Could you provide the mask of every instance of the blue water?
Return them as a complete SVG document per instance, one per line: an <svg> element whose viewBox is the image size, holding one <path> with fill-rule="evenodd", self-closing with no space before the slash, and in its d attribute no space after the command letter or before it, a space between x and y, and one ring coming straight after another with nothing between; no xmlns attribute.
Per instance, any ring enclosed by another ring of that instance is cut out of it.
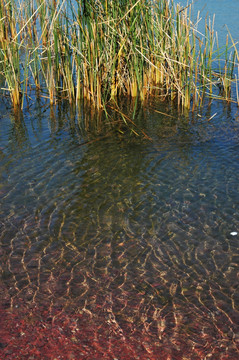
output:
<svg viewBox="0 0 239 360"><path fill-rule="evenodd" d="M211 20L215 14L215 24L214 28L218 35L221 44L225 44L226 38L227 26L229 30L236 43L239 39L239 24L238 20L239 8L239 2L236 0L197 0L193 1L192 10L195 18L196 18L199 10L201 15L201 20L199 24L199 30L204 33L205 20L204 20L206 15L210 16ZM183 6L185 6L192 3L191 1L182 0L178 2Z"/></svg>

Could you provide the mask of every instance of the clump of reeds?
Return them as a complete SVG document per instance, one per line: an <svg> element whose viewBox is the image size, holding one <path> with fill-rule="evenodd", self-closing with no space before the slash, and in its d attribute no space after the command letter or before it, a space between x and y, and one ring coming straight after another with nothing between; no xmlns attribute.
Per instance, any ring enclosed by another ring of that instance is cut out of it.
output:
<svg viewBox="0 0 239 360"><path fill-rule="evenodd" d="M189 7L184 9L166 0L81 0L49 0L23 1L19 6L12 0L0 0L0 70L5 80L14 107L23 106L23 97L27 96L30 88L41 89L43 96L48 96L51 104L61 99L67 99L71 104L83 100L96 109L106 109L109 102L118 100L121 96L138 97L143 101L152 96L157 96L162 99L169 98L181 108L194 108L201 105L206 94L212 96L216 89L222 87L224 99L230 100L231 96L230 92L235 58L230 58L229 45L225 43L225 49L220 49L215 39L212 20L207 21L204 36L200 36L192 22Z"/></svg>
<svg viewBox="0 0 239 360"><path fill-rule="evenodd" d="M17 18L15 12L15 8L11 2L5 2L5 0L0 0L0 62L0 68L6 82L7 88L9 90L13 106L16 107L20 105L21 99L20 72L19 45L16 41L17 33Z"/></svg>

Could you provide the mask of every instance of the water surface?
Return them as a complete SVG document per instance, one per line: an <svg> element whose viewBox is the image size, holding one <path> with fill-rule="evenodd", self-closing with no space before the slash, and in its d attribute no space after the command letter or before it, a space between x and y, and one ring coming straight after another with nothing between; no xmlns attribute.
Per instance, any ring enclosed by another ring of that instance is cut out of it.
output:
<svg viewBox="0 0 239 360"><path fill-rule="evenodd" d="M16 118L5 100L0 103L1 116L0 147L0 271L0 314L2 322L0 333L0 354L3 359L123 359L197 360L206 359L234 360L239 357L239 298L238 285L239 235L230 234L239 231L239 115L237 106L213 101L209 107L205 106L199 113L179 115L170 105L152 103L136 112L135 120L139 137L127 132L124 125L116 129L99 120L97 126L91 126L91 112L76 114L64 105L51 110L45 102L37 103ZM239 3L220 1L220 5L212 10L224 14ZM234 19L228 27L236 30ZM142 129L152 140L147 139L141 134ZM237 11L231 11L231 20ZM207 7L216 2L208 1ZM221 20L217 28L224 26Z"/></svg>
<svg viewBox="0 0 239 360"><path fill-rule="evenodd" d="M138 114L139 124L153 140L120 134L114 131L82 132L79 126L79 116L74 117L67 111L54 115L47 109L36 107L17 121L11 117L9 109L1 118L1 234L0 238L1 264L1 287L0 304L7 310L43 309L54 321L63 314L70 314L80 327L85 321L92 326L99 349L91 341L82 356L75 352L76 358L97 358L97 350L105 358L186 359L236 359L238 355L239 324L238 309L238 236L232 236L230 232L239 231L238 205L239 147L239 121L237 109L226 105L213 103L211 109L194 116L194 120L172 112L166 107L157 109L169 112L175 119L155 113L155 104ZM127 357L119 354L123 345L128 351ZM24 311L24 318L27 324L31 321ZM217 112L215 118L208 122L208 117ZM73 335L77 342L77 329ZM7 339L3 349L8 349Z"/></svg>
<svg viewBox="0 0 239 360"><path fill-rule="evenodd" d="M200 15L199 30L204 33L205 24L204 20L206 16L211 18L212 20L215 15L214 29L218 34L219 41L221 45L225 44L226 40L227 33L228 33L227 29L229 30L235 42L239 41L239 26L238 22L239 4L237 0L198 0L194 1L180 0L179 3L183 6L193 3L192 11L196 20L197 15L200 10Z"/></svg>

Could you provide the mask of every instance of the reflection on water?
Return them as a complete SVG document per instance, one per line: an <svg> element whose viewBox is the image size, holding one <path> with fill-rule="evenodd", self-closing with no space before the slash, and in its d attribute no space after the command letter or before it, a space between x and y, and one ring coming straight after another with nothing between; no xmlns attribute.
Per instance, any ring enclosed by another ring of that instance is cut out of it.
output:
<svg viewBox="0 0 239 360"><path fill-rule="evenodd" d="M75 355L77 359L114 359L238 359L239 332L238 283L239 236L229 235L233 231L239 231L238 207L239 203L239 145L238 141L239 125L236 109L229 110L225 105L213 105L212 112L195 115L196 119L176 121L177 114L170 113L173 118L156 113L153 107L138 114L138 123L153 140L124 136L108 128L83 133L79 117L64 110L56 116L47 109L37 108L17 122L5 115L1 118L0 167L1 180L0 247L1 262L0 307L6 310L37 307L44 309L55 319L61 314L81 315L74 331L74 342L70 336L68 340L75 344L81 324L94 326L94 343L88 344L83 355ZM127 344L128 353L125 358L118 350ZM216 111L217 115L211 122L206 121ZM94 355L100 346L101 356ZM4 352L11 345L4 343ZM25 314L24 322L30 321ZM15 355L9 355L8 359L13 359ZM112 346L114 338L117 345Z"/></svg>

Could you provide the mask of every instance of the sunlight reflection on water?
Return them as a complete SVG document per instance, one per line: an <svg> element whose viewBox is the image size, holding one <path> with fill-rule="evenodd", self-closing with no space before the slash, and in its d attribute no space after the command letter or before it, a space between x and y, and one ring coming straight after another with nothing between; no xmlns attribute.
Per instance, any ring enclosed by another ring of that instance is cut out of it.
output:
<svg viewBox="0 0 239 360"><path fill-rule="evenodd" d="M71 314L79 325L85 323L84 317L91 319L94 335L106 357L116 354L108 341L128 339L127 347L134 353L133 358L156 358L161 350L161 359L183 359L187 356L191 359L201 359L212 354L211 359L234 359L238 354L238 257L238 237L229 233L239 230L238 206L239 202L239 157L238 146L239 124L236 118L236 108L214 103L211 108L200 115L195 124L180 114L180 122L154 112L155 104L139 113L137 120L153 141L121 135L114 131L106 138L99 134L81 136L77 118L73 121L68 112L53 117L47 109L44 114L36 108L31 114L25 114L20 124L7 117L2 117L1 150L1 224L0 247L2 261L1 268L0 305L24 313L25 320L27 308L40 309L44 308L50 318L59 319L65 314ZM99 340L103 333L105 337L105 349ZM218 114L211 122L206 121L214 112ZM85 145L79 146L83 141L94 140ZM89 347L89 359L94 347Z"/></svg>

